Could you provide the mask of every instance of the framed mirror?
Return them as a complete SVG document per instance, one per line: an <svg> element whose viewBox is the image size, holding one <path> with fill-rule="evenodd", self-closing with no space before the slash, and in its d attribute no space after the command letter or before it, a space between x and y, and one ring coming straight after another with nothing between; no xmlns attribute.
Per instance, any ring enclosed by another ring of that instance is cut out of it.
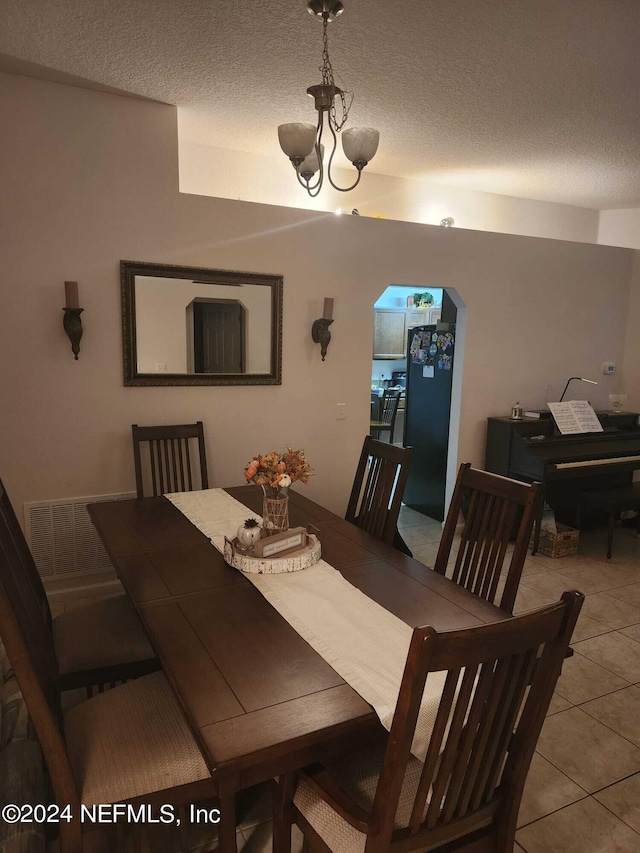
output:
<svg viewBox="0 0 640 853"><path fill-rule="evenodd" d="M238 385L258 385L281 384L283 280L281 276L126 261L121 261L124 379L125 386Z"/></svg>

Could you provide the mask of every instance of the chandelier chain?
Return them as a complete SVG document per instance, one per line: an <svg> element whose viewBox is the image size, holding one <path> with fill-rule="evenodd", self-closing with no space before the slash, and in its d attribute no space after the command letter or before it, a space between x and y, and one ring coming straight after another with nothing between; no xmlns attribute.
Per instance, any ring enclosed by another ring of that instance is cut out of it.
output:
<svg viewBox="0 0 640 853"><path fill-rule="evenodd" d="M340 97L342 109L342 114L340 119L338 119L336 108L336 103L337 97L333 99L331 107L329 111L329 122L336 132L340 132L347 120L351 104L353 97L352 93L345 92L338 88L335 95ZM328 21L326 14L323 18L323 51L322 55L323 63L320 69L322 76L323 84L332 86L336 90L333 70L329 55L328 35L327 31ZM346 95L351 95L348 105Z"/></svg>

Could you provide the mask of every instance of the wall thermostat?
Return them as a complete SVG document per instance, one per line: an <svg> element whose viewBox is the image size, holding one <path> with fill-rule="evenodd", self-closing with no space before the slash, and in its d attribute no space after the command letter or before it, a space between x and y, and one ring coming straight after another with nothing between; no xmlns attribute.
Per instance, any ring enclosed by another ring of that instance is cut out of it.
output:
<svg viewBox="0 0 640 853"><path fill-rule="evenodd" d="M603 363L602 369L603 375L610 375L615 374L616 370L616 365L613 363Z"/></svg>

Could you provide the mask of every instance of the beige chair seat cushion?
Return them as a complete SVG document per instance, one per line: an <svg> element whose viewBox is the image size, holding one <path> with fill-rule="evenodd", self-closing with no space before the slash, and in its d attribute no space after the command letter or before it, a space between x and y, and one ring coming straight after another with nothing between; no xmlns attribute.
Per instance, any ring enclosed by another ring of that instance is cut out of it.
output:
<svg viewBox="0 0 640 853"><path fill-rule="evenodd" d="M180 707L164 675L158 672L114 688L81 703L65 713L64 730L72 769L83 804L114 803L210 778L210 773Z"/></svg>
<svg viewBox="0 0 640 853"><path fill-rule="evenodd" d="M57 616L52 623L55 647L60 673L65 674L151 659L155 656L140 620L128 596L119 595L76 608Z"/></svg>
<svg viewBox="0 0 640 853"><path fill-rule="evenodd" d="M357 830L341 817L302 780L297 788L294 799L296 807L334 853L364 853L366 836ZM384 755L384 748L368 748L339 759L325 763L326 769L343 788L364 808L368 810L372 807ZM424 764L412 756L409 761L395 820L395 828L401 828L408 826L415 796Z"/></svg>
<svg viewBox="0 0 640 853"><path fill-rule="evenodd" d="M294 798L296 807L321 837L333 853L363 853L367 837L341 817L302 780L298 785ZM372 808L384 756L384 746L362 750L324 763L327 770L340 785L367 811ZM408 828L415 798L424 764L414 757L410 756L395 817L394 829ZM443 844L461 837L459 833L428 847L420 847L421 851L435 850ZM490 818L478 824L474 830L491 824ZM430 801L428 797L423 819Z"/></svg>

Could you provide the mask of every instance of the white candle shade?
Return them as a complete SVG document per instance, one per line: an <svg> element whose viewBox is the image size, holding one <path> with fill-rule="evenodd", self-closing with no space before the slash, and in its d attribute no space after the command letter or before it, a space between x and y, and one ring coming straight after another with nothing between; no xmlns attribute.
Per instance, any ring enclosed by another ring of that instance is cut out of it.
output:
<svg viewBox="0 0 640 853"><path fill-rule="evenodd" d="M65 281L65 303L67 308L77 309L80 307L79 298L78 282L74 281Z"/></svg>
<svg viewBox="0 0 640 853"><path fill-rule="evenodd" d="M375 155L378 147L379 139L379 132L373 128L363 127L358 128L351 128L342 132L342 143L344 152L347 158L353 163L360 161L367 163L371 161Z"/></svg>
<svg viewBox="0 0 640 853"><path fill-rule="evenodd" d="M308 123L290 123L281 125L278 128L279 143L283 151L289 158L296 157L306 157L311 154L315 144L316 126Z"/></svg>

